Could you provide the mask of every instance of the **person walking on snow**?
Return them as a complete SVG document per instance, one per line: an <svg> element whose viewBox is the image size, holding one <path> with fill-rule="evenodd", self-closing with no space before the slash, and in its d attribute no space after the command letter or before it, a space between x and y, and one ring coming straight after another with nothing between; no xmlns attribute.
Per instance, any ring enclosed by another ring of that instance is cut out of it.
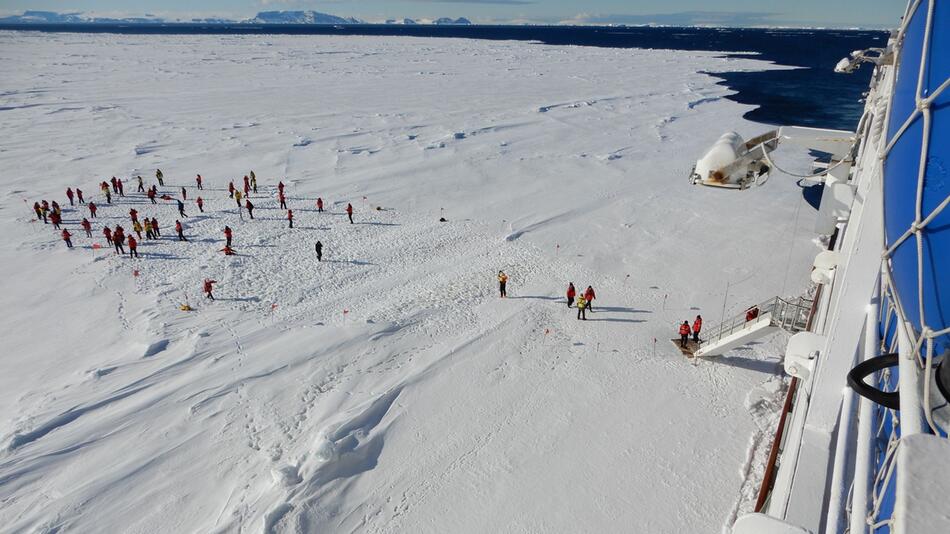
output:
<svg viewBox="0 0 950 534"><path fill-rule="evenodd" d="M140 175L138 176L137 177L137 192L140 192L144 193L145 189L143 179Z"/></svg>
<svg viewBox="0 0 950 534"><path fill-rule="evenodd" d="M702 327L702 319L700 315L697 315L694 321L692 326L693 340L694 342L699 343L699 337L700 331Z"/></svg>
<svg viewBox="0 0 950 534"><path fill-rule="evenodd" d="M691 333L689 323L688 321L684 321L679 328L680 340L680 344L681 348L687 348L687 345L690 333Z"/></svg>
<svg viewBox="0 0 950 534"><path fill-rule="evenodd" d="M233 180L229 182L228 190L229 192L229 198L233 198L235 189L234 185Z"/></svg>
<svg viewBox="0 0 950 534"><path fill-rule="evenodd" d="M40 206L39 202L34 202L33 209L36 215L37 220L41 220L41 219L45 221L46 219L42 210Z"/></svg>
<svg viewBox="0 0 950 534"><path fill-rule="evenodd" d="M287 217L289 225L288 228L293 228L293 214L292 210L287 209Z"/></svg>
<svg viewBox="0 0 950 534"><path fill-rule="evenodd" d="M242 195L241 191L236 190L234 193L234 198L236 201L237 205L239 212L242 206L241 202L242 196Z"/></svg>
<svg viewBox="0 0 950 534"><path fill-rule="evenodd" d="M205 279L203 283L203 290L205 294L207 299L215 300L212 293L213 289L213 284L217 283L217 281L212 279Z"/></svg>
<svg viewBox="0 0 950 534"><path fill-rule="evenodd" d="M243 180L245 195L250 189L250 183L248 175L244 175Z"/></svg>
<svg viewBox="0 0 950 534"><path fill-rule="evenodd" d="M507 296L506 290L506 286L508 279L508 275L501 270L500 270L497 277L498 278L499 286L500 298L506 298Z"/></svg>
<svg viewBox="0 0 950 534"><path fill-rule="evenodd" d="M115 253L118 255L125 255L124 245L123 247L124 239L124 235L118 232L113 232L113 242L115 249Z"/></svg>
<svg viewBox="0 0 950 534"><path fill-rule="evenodd" d="M81 189L78 188L75 190L78 201L81 204L85 204L84 198L83 197L83 193Z"/></svg>
<svg viewBox="0 0 950 534"><path fill-rule="evenodd" d="M66 244L67 248L73 248L73 246L71 242L71 235L68 230L64 229L62 231L62 238Z"/></svg>
<svg viewBox="0 0 950 534"><path fill-rule="evenodd" d="M348 216L350 224L354 224L353 217L353 208L351 203L348 203L346 208L346 212Z"/></svg>
<svg viewBox="0 0 950 534"><path fill-rule="evenodd" d="M61 217L59 213L60 212L54 211L50 214L50 221L55 229L60 229Z"/></svg>
<svg viewBox="0 0 950 534"><path fill-rule="evenodd" d="M284 184L282 181L279 181L278 185L278 189L279 193L283 194L285 185Z"/></svg>
<svg viewBox="0 0 950 534"><path fill-rule="evenodd" d="M137 210L133 208L131 208L129 212L130 218L133 223L137 222L138 220L137 216L138 214Z"/></svg>
<svg viewBox="0 0 950 534"><path fill-rule="evenodd" d="M122 180L121 179L117 179L117 181L118 193L120 197L124 197L124 185Z"/></svg>
<svg viewBox="0 0 950 534"><path fill-rule="evenodd" d="M56 214L61 215L62 211L60 206L56 201L52 201L52 212Z"/></svg>
<svg viewBox="0 0 950 534"><path fill-rule="evenodd" d="M196 174L196 185L198 190L202 190L203 188L202 182L202 178L200 174Z"/></svg>
<svg viewBox="0 0 950 534"><path fill-rule="evenodd" d="M112 188L112 192L116 194L118 194L118 189L117 180L115 176L113 176L110 181Z"/></svg>
<svg viewBox="0 0 950 534"><path fill-rule="evenodd" d="M128 242L130 258L134 257L137 258L139 257L137 251L137 240L132 236L128 236Z"/></svg>
<svg viewBox="0 0 950 534"><path fill-rule="evenodd" d="M88 207L88 208L90 212L90 216L93 218L97 218L97 207L95 203L93 202L89 202Z"/></svg>
<svg viewBox="0 0 950 534"><path fill-rule="evenodd" d="M187 240L183 234L183 227L180 221L181 220L176 220L175 224L175 228L178 235L178 240L181 241L187 241Z"/></svg>
<svg viewBox="0 0 950 534"><path fill-rule="evenodd" d="M157 192L154 188L150 188L147 192L147 197L150 201L153 204L157 204L156 197Z"/></svg>
<svg viewBox="0 0 950 534"><path fill-rule="evenodd" d="M145 232L146 239L151 240L155 238L155 236L152 227L151 222L148 218L144 218L144 224L143 224Z"/></svg>
<svg viewBox="0 0 950 534"><path fill-rule="evenodd" d="M254 219L253 214L254 205L253 205L249 199L245 199L245 206L248 211L249 216L252 220Z"/></svg>
<svg viewBox="0 0 950 534"><path fill-rule="evenodd" d="M182 185L181 192L182 196L182 200L187 200L187 192L185 187L183 186Z"/></svg>
<svg viewBox="0 0 950 534"><path fill-rule="evenodd" d="M71 188L67 188L66 193L66 195L68 199L71 206L74 206L74 194Z"/></svg>
<svg viewBox="0 0 950 534"><path fill-rule="evenodd" d="M244 189L244 196L245 198L249 196L250 192L250 188L248 184L245 184Z"/></svg>
<svg viewBox="0 0 950 534"><path fill-rule="evenodd" d="M45 216L50 212L50 206L48 201L46 200L42 200L41 203L41 208Z"/></svg>
<svg viewBox="0 0 950 534"><path fill-rule="evenodd" d="M157 219L153 217L151 220L153 231L156 237L160 237L161 236L159 227Z"/></svg>
<svg viewBox="0 0 950 534"><path fill-rule="evenodd" d="M577 316L578 320L586 320L586 316L587 302L583 295L578 295L576 304L577 312Z"/></svg>
<svg viewBox="0 0 950 534"><path fill-rule="evenodd" d="M256 176L253 170L251 170L250 173L250 181L251 187L253 191L255 194L258 192L257 187L257 183Z"/></svg>
<svg viewBox="0 0 950 534"><path fill-rule="evenodd" d="M199 208L199 210L202 214L203 212L203 201L202 197L198 196L196 200L196 203Z"/></svg>
<svg viewBox="0 0 950 534"><path fill-rule="evenodd" d="M281 190L278 195L279 202L281 210L282 209L287 209L286 199L283 192Z"/></svg>
<svg viewBox="0 0 950 534"><path fill-rule="evenodd" d="M317 197L319 198L316 201L317 209L319 213L323 213L323 201L321 197Z"/></svg>
<svg viewBox="0 0 950 534"><path fill-rule="evenodd" d="M81 226L85 232L87 236L87 237L91 238L92 236L91 227L91 223L85 218L83 218L81 222Z"/></svg>
<svg viewBox="0 0 950 534"><path fill-rule="evenodd" d="M315 251L317 256L318 262L322 261L322 252L323 246L322 242L318 240L315 244Z"/></svg>
<svg viewBox="0 0 950 534"><path fill-rule="evenodd" d="M226 238L226 247L230 247L232 243L232 231L230 227L229 226L225 226L224 230L224 234Z"/></svg>
<svg viewBox="0 0 950 534"><path fill-rule="evenodd" d="M585 291L584 295L587 305L587 309L591 312L593 312L592 306L592 302L596 297L595 293L592 286L588 286Z"/></svg>
<svg viewBox="0 0 950 534"><path fill-rule="evenodd" d="M103 231L104 236L106 240L108 243L112 243L112 232L110 227L108 226L104 226Z"/></svg>
<svg viewBox="0 0 950 534"><path fill-rule="evenodd" d="M176 199L177 204L179 213L181 217L185 218L189 217L185 214L184 209L184 205L182 201Z"/></svg>
<svg viewBox="0 0 950 534"><path fill-rule="evenodd" d="M141 235L142 229L143 229L141 224L136 220L133 224L133 231L137 234L139 239L142 239L142 233Z"/></svg>
<svg viewBox="0 0 950 534"><path fill-rule="evenodd" d="M164 187L163 177L163 173L160 169L156 169L156 178L160 186Z"/></svg>
<svg viewBox="0 0 950 534"><path fill-rule="evenodd" d="M574 301L576 295L576 291L574 286L572 282L569 282L569 286L568 286L566 295L567 299L567 304L569 308L570 308Z"/></svg>

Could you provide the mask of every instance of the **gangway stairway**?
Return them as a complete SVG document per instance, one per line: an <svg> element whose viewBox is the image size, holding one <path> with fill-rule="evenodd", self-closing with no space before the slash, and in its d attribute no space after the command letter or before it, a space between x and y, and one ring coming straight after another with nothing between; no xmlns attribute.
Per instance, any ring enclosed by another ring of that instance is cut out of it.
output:
<svg viewBox="0 0 950 534"><path fill-rule="evenodd" d="M812 299L802 297L787 299L776 296L729 319L705 331L708 337L700 341L697 349L694 344L693 355L697 357L719 355L781 329L793 334L806 329L812 306ZM758 309L757 313L748 311Z"/></svg>

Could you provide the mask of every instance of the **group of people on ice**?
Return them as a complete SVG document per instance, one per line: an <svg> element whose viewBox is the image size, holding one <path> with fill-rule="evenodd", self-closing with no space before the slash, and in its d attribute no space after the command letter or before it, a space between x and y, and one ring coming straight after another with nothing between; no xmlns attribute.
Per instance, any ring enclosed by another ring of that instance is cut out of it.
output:
<svg viewBox="0 0 950 534"><path fill-rule="evenodd" d="M161 237L159 222L156 217L140 217L137 209L133 206L128 213L132 230L128 234L120 223L113 227L103 224L102 235L118 255L127 255L137 259L139 241L157 239ZM181 187L180 198L175 198L167 192L159 194L158 186L165 187L163 172L158 168L154 174L158 184L147 187L141 176L136 176L137 192L144 194L151 204L158 204L157 199L175 202L180 219L175 220L174 226L178 241L188 241L181 219L187 218L185 203L188 193L186 187ZM59 232L67 248L73 248L73 233L63 227L63 210L56 201L41 200L34 203L32 207L37 219L53 226ZM229 197L235 200L240 215L245 208L250 218L254 220L254 206L250 198L251 193L258 193L258 181L253 170L243 177L243 192L235 187L232 180L229 185ZM98 219L99 206L91 200L87 204L82 189L68 187L65 194L71 206L85 205L89 212L88 217L83 217L79 224L87 238L93 238L93 229L90 219ZM113 177L109 180L100 182L99 186L106 203L112 205L113 194L125 198L123 179ZM280 181L277 186L278 200L281 209L285 209L289 228L293 228L294 218L293 210L288 208L284 182ZM235 255L232 245L234 233L229 225L224 227L225 246L221 250L226 255ZM216 281L207 279L202 286L207 296L213 299L211 288ZM323 243L318 240L315 244L316 260L323 261ZM195 178L195 186L198 191L206 191L203 177L198 173ZM348 202L345 210L350 224L354 224L354 207ZM204 213L204 200L200 195L194 200L200 212ZM324 213L324 199L316 198L317 213Z"/></svg>
<svg viewBox="0 0 950 534"><path fill-rule="evenodd" d="M590 284L582 294L577 295L573 282L569 282L566 294L567 300L567 304L569 308L575 303L575 296L576 298L577 318L580 320L586 320L586 311L593 312L592 305L593 301L596 297L594 290Z"/></svg>

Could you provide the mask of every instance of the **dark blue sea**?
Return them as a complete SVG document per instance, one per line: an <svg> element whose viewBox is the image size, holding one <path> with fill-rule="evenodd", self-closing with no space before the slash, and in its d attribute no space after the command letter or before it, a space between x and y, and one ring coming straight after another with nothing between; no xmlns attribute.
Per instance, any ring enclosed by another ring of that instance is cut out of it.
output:
<svg viewBox="0 0 950 534"><path fill-rule="evenodd" d="M750 120L772 124L790 124L839 129L854 129L863 109L862 94L867 90L871 72L868 66L851 75L833 73L834 64L854 50L885 46L888 33L883 31L845 30L646 27L526 26L350 25L307 25L183 24L126 25L110 24L0 25L0 29L11 29L50 32L75 32L141 34L283 34L403 36L531 41L546 44L628 48L664 49L755 53L759 59L797 68L793 70L717 73L720 83L738 92L730 99L759 107L745 115Z"/></svg>

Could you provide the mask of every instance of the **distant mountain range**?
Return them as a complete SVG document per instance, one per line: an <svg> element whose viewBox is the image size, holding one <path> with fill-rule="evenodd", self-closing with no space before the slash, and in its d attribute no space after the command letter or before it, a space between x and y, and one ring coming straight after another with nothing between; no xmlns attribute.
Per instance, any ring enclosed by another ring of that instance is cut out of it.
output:
<svg viewBox="0 0 950 534"><path fill-rule="evenodd" d="M29 10L20 15L0 17L0 24L155 24L178 23L227 24L305 24L326 25L369 24L361 19L349 17L342 17L314 11L270 11L260 12L253 18L242 20L234 20L219 18L206 18L182 20L169 20L149 15L144 17L112 18L87 16L80 12L70 13L61 13L46 11ZM463 17L455 19L444 17L430 21L431 24L446 25L471 25L471 21ZM401 21L387 19L386 24L425 24L426 22L406 18Z"/></svg>

